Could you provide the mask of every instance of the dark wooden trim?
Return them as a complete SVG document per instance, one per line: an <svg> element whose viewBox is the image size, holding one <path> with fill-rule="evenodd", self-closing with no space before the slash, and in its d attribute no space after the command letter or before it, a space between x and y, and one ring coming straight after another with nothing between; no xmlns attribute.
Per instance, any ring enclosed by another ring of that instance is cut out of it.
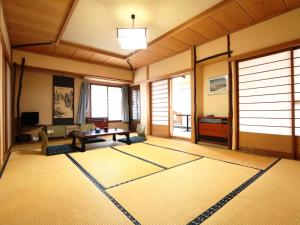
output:
<svg viewBox="0 0 300 225"><path fill-rule="evenodd" d="M132 64L131 64L129 59L126 60L126 61L130 68L132 72L134 72L134 68L133 68Z"/></svg>
<svg viewBox="0 0 300 225"><path fill-rule="evenodd" d="M296 159L297 157L296 141L295 130L295 89L294 84L295 86L294 75L294 50L292 50L290 51L291 57L291 94L291 126L292 130L291 141L291 150L293 157L293 159Z"/></svg>
<svg viewBox="0 0 300 225"><path fill-rule="evenodd" d="M21 98L22 86L23 78L25 67L25 58L22 58L21 70L19 80L18 87L17 104L17 134L20 135L21 135L21 119L20 104Z"/></svg>
<svg viewBox="0 0 300 225"><path fill-rule="evenodd" d="M229 128L228 137L228 149L232 149L232 140L233 134L232 136L232 131L233 125L232 127L233 119L233 114L232 91L232 63L229 59L231 58L231 50L230 34L227 34L227 48L228 66L228 124Z"/></svg>
<svg viewBox="0 0 300 225"><path fill-rule="evenodd" d="M228 56L228 51L220 53L201 59L196 61L196 64L199 63L203 62L216 58L223 56L226 56L224 55ZM234 51L230 51L231 55L233 52Z"/></svg>
<svg viewBox="0 0 300 225"><path fill-rule="evenodd" d="M26 44L14 45L13 44L12 49L16 49L25 47L29 47L42 45L46 45L53 44L53 42L41 42L39 43L30 43Z"/></svg>
<svg viewBox="0 0 300 225"><path fill-rule="evenodd" d="M68 24L75 9L79 1L80 0L73 0L73 2L72 2L68 12L65 17L64 20L64 21L57 36L55 43L58 45L59 44L65 30Z"/></svg>
<svg viewBox="0 0 300 225"><path fill-rule="evenodd" d="M191 49L192 67L192 74L191 74L193 77L193 90L194 94L193 99L194 109L194 119L193 117L194 123L194 143L197 143L198 139L198 132L197 115L197 76L196 72L197 74L196 66L197 68L197 63L196 58L197 60L196 50L196 46L193 46L192 51Z"/></svg>
<svg viewBox="0 0 300 225"><path fill-rule="evenodd" d="M17 64L15 62L13 65L13 71L12 75L13 73L12 82L12 143L15 143L16 128L16 122L15 118L16 114L15 109L16 109L15 105L16 89L17 71L16 73L17 68Z"/></svg>
<svg viewBox="0 0 300 225"><path fill-rule="evenodd" d="M152 135L152 83L149 82L147 85L148 85L148 91L149 103L148 107L149 117L148 119L149 123L150 128L149 126L150 135Z"/></svg>

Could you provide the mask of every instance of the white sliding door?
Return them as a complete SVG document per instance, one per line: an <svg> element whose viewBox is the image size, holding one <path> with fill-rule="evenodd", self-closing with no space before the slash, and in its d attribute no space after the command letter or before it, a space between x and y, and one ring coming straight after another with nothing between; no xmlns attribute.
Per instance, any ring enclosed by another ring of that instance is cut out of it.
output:
<svg viewBox="0 0 300 225"><path fill-rule="evenodd" d="M151 127L152 135L165 137L169 137L170 136L169 125L169 81L167 80L160 80L162 81L152 82L151 85L151 119L152 123Z"/></svg>
<svg viewBox="0 0 300 225"><path fill-rule="evenodd" d="M240 148L252 148L267 151L291 153L292 117L292 102L291 55L291 51L286 51L237 63L238 64L239 108L239 144Z"/></svg>

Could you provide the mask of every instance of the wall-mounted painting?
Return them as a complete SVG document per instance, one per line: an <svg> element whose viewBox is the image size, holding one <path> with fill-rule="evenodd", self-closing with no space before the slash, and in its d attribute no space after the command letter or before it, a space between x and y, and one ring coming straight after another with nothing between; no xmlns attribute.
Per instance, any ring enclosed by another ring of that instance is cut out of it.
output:
<svg viewBox="0 0 300 225"><path fill-rule="evenodd" d="M57 76L53 76L53 124L55 125L66 124L73 124L74 122L74 78L68 77Z"/></svg>
<svg viewBox="0 0 300 225"><path fill-rule="evenodd" d="M226 75L227 76L222 76L210 78L208 80L208 88L209 86L208 93L209 95L224 94L226 94L228 91L228 76Z"/></svg>

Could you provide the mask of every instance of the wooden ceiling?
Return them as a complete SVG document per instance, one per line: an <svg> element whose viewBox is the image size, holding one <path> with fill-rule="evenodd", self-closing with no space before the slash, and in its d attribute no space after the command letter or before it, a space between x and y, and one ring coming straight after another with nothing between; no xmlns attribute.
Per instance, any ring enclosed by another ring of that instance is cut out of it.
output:
<svg viewBox="0 0 300 225"><path fill-rule="evenodd" d="M79 0L3 0L4 11L7 23L9 35L13 46L17 45L48 42L54 43L52 44L27 47L19 48L22 50L72 59L92 63L130 69L129 64L125 61L128 59L134 68L139 68L152 63L187 50L196 45L200 45L244 28L291 10L300 6L300 0L225 0L208 10L204 12L149 43L147 49L138 51L133 56L132 54L125 56L109 52L78 45L62 41L60 41L61 35L65 28L74 8Z"/></svg>

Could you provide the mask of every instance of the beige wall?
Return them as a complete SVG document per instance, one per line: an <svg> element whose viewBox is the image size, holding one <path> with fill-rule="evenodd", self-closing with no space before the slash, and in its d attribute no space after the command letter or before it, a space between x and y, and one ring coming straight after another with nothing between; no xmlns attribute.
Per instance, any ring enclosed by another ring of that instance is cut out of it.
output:
<svg viewBox="0 0 300 225"><path fill-rule="evenodd" d="M134 72L134 83L138 83L144 81L148 80L147 79L147 67L143 67L138 69Z"/></svg>
<svg viewBox="0 0 300 225"><path fill-rule="evenodd" d="M48 125L52 124L52 103L53 87L52 85L53 75L65 75L54 72L37 69L26 68L24 73L23 82L23 86L21 98L21 103L20 107L22 112L26 112L35 111L39 112L40 118L40 124ZM74 77L74 120L76 117L77 113L80 90L82 79L81 77ZM119 123L109 123L109 127L113 128L117 127L127 129L129 124ZM19 76L19 69L18 74Z"/></svg>
<svg viewBox="0 0 300 225"><path fill-rule="evenodd" d="M190 50L165 59L150 65L149 66L149 78L151 79L156 78L181 71L186 70L191 68L191 54Z"/></svg>
<svg viewBox="0 0 300 225"><path fill-rule="evenodd" d="M202 108L200 104L200 106L203 110L203 115L205 116L210 114L214 114L216 116L227 117L228 115L228 94L209 95L209 89L208 80L211 78L227 75L228 75L228 66L227 61L222 61L213 64L205 65L202 68L202 73L203 77L202 81L203 83L203 90L202 88L203 96L203 101Z"/></svg>
<svg viewBox="0 0 300 225"><path fill-rule="evenodd" d="M68 73L73 73L78 74L83 76L88 75L100 77L105 78L125 80L129 81L133 81L133 73L129 70L121 69L93 64L76 61L67 59L49 56L33 53L16 50L13 50L13 62L16 62L17 64L21 64L22 57L25 57L26 61L25 63L27 66L39 68L46 69Z"/></svg>

